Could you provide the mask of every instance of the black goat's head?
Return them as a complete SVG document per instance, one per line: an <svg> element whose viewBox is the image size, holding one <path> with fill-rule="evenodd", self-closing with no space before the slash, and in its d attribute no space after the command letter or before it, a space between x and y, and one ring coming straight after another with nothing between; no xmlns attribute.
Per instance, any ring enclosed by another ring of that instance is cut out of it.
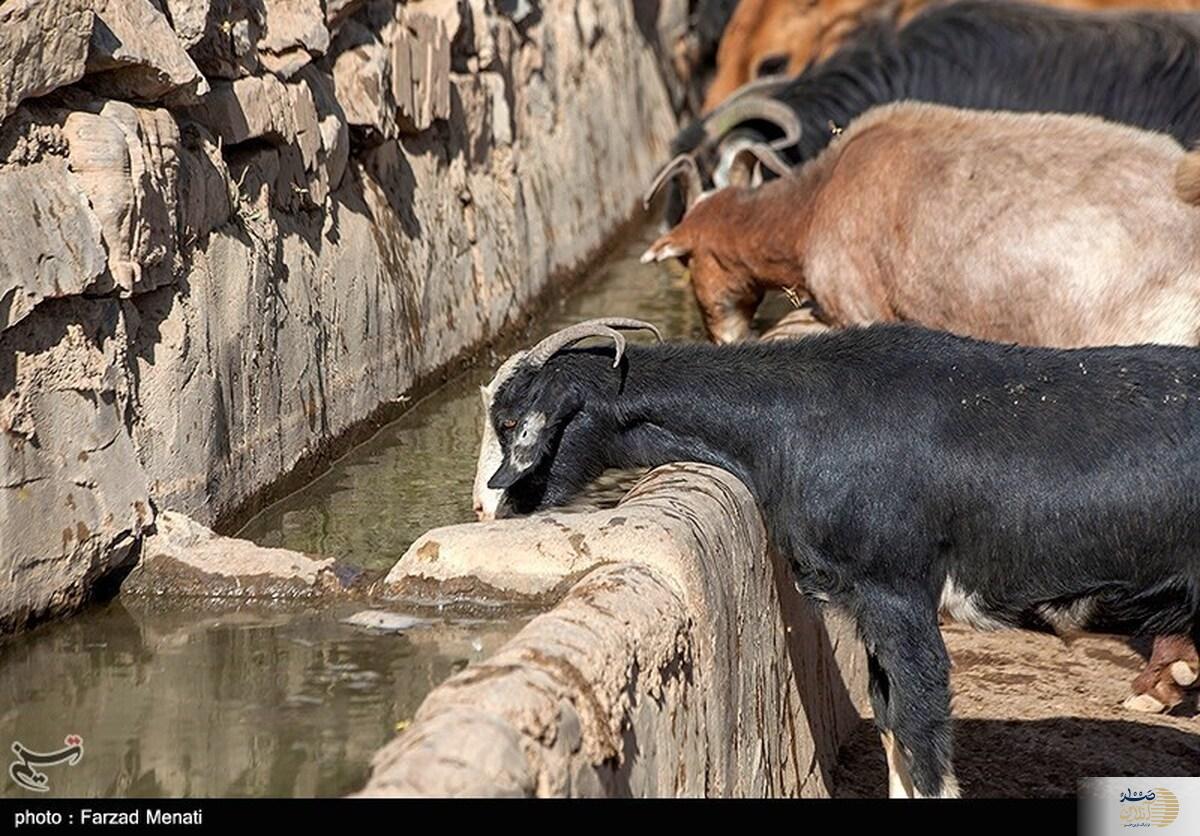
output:
<svg viewBox="0 0 1200 836"><path fill-rule="evenodd" d="M526 513L566 497L561 495L576 490L602 470L603 454L589 447L588 429L590 418L578 416L584 405L585 389L569 374L560 368L547 368L547 362L559 352L587 338L598 337L612 340L615 350L612 368L620 367L626 342L622 330L649 330L662 339L655 325L632 319L606 318L581 322L550 335L529 350L517 353L504 362L490 383L480 388L483 405L483 432L473 491L474 508L479 519L492 519L512 513Z"/></svg>

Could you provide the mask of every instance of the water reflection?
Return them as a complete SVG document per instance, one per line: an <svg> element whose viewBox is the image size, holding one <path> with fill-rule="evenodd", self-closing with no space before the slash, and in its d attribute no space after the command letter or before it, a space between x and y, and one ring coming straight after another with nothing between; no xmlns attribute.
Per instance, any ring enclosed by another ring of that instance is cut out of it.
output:
<svg viewBox="0 0 1200 836"><path fill-rule="evenodd" d="M456 670L494 651L520 625L437 623L399 635L384 636L340 623L353 609L303 614L253 606L219 614L190 609L156 611L134 601L113 603L0 648L0 731L5 754L14 739L39 751L55 749L69 732L83 736L85 753L78 765L46 767L51 796L337 795L354 790L365 781L370 755L413 713L426 693ZM6 780L4 795L32 796Z"/></svg>

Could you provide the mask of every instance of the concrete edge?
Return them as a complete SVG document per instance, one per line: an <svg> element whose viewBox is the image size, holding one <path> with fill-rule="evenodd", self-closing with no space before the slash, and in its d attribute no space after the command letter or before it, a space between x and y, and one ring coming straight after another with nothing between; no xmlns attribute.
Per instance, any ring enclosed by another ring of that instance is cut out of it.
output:
<svg viewBox="0 0 1200 836"><path fill-rule="evenodd" d="M378 752L363 796L828 796L839 745L858 723L865 696L865 662L852 628L838 617L819 613L797 593L786 569L771 556L759 513L747 488L729 473L701 464L676 464L653 470L616 509L588 514L550 516L556 536L546 538L546 516L482 526L455 526L436 531L448 581L473 570L498 587L508 583L496 564L506 564L511 583L524 583L522 576L549 577L548 565L579 568L581 546L588 547L588 565L555 608L537 617L487 661L468 668L434 690L419 708L412 726ZM409 570L430 584L429 564L410 560L421 540L388 578L401 583Z"/></svg>

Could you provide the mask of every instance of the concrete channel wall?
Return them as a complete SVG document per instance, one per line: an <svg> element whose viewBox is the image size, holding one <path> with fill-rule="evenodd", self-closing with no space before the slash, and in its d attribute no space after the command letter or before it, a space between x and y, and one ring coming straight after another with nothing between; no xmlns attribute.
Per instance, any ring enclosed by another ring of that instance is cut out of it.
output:
<svg viewBox="0 0 1200 836"><path fill-rule="evenodd" d="M865 662L853 630L837 616L819 614L796 591L787 570L770 556L759 512L744 484L724 471L699 464L677 464L655 469L613 510L579 514L549 513L530 518L435 529L419 539L387 578L390 594L402 597L464 596L559 600L490 658L464 670L430 693L409 728L377 754L365 796L828 796L839 745L857 724L865 693Z"/></svg>
<svg viewBox="0 0 1200 836"><path fill-rule="evenodd" d="M0 635L78 607L99 583L135 561L161 510L180 512L207 526L229 520L328 458L368 421L397 413L405 395L451 361L524 318L538 295L596 253L627 220L676 128L668 43L686 28L687 2L579 0L8 0L0 3L0 198L6 210L0 253Z"/></svg>

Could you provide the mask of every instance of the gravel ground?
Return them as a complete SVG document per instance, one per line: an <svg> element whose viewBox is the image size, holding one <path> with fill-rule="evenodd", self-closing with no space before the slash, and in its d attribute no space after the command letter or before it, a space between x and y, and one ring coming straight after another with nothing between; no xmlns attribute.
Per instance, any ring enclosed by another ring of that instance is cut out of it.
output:
<svg viewBox="0 0 1200 836"><path fill-rule="evenodd" d="M953 663L952 681L956 771L965 797L1054 797L1074 795L1077 779L1089 776L1200 776L1200 714L1194 689L1186 702L1168 715L1140 715L1121 708L1131 681L1141 669L1149 646L1114 637L1089 635L1068 639L1016 631L985 633L951 623L942 629ZM840 797L878 797L887 795L886 763L873 723L868 717L842 751L836 785Z"/></svg>

